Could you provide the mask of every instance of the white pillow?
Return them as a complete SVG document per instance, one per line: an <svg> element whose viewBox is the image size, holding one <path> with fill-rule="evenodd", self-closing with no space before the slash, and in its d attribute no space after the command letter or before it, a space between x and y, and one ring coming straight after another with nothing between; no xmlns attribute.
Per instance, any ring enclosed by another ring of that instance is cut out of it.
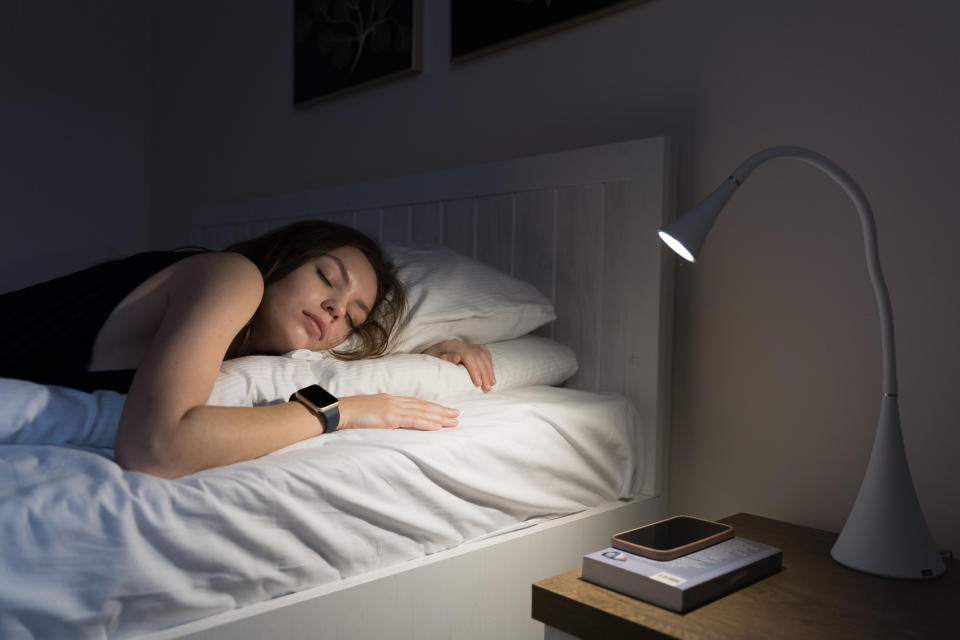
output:
<svg viewBox="0 0 960 640"><path fill-rule="evenodd" d="M436 402L459 395L482 394L481 390L473 385L465 367L423 354L396 354L374 359L351 361L338 360L323 353L300 350L285 356L248 356L224 362L208 404L228 406L264 405L287 400L297 389L317 383L338 397L382 393L415 397ZM493 392L519 387L539 385L558 385L577 371L575 354L567 347L549 339L529 335L512 340L487 344L493 359L496 381Z"/></svg>
<svg viewBox="0 0 960 640"><path fill-rule="evenodd" d="M492 267L440 246L420 247L389 245L384 249L398 268L398 276L407 288L409 307L407 317L392 341L390 353L420 353L425 349L446 339L459 338L466 342L486 344L520 337L556 318L553 306L532 284L519 280Z"/></svg>

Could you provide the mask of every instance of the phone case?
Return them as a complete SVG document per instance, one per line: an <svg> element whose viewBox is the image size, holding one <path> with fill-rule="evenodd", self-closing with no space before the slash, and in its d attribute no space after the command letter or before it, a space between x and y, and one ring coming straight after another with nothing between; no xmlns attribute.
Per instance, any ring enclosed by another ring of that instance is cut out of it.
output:
<svg viewBox="0 0 960 640"><path fill-rule="evenodd" d="M663 520L615 534L611 537L611 546L617 549L656 560L664 561L674 559L723 541L732 538L735 532L731 525L702 519L691 516L673 516ZM727 527L722 531L678 547L662 550L643 546L620 539L617 537L637 530L655 526L680 517L689 518Z"/></svg>

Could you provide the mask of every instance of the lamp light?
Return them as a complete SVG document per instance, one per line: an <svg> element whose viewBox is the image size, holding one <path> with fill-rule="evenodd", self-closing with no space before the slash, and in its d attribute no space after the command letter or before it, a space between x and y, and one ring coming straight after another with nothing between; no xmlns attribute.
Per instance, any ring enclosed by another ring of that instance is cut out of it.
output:
<svg viewBox="0 0 960 640"><path fill-rule="evenodd" d="M830 554L838 563L867 573L896 578L922 579L937 577L945 572L945 564L937 551L923 515L910 474L901 432L898 403L892 309L879 261L874 218L865 194L848 174L825 156L801 147L775 147L755 153L738 166L727 180L695 208L659 231L660 238L686 260L693 262L705 238L721 209L754 169L771 159L783 157L801 160L818 168L835 180L852 199L860 218L863 233L867 266L874 288L880 317L883 365L883 385L879 419L871 456L856 501Z"/></svg>

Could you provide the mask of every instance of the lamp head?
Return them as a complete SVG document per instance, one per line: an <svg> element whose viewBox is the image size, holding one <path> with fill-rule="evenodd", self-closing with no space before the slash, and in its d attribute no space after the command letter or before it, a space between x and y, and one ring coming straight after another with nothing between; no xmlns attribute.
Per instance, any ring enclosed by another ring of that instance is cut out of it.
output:
<svg viewBox="0 0 960 640"><path fill-rule="evenodd" d="M695 256L688 250L684 244L669 233L670 227L668 226L658 232L660 239L672 249L676 253L681 257L690 262L695 262Z"/></svg>
<svg viewBox="0 0 960 640"><path fill-rule="evenodd" d="M698 205L660 230L659 235L662 240L679 255L690 262L694 262L704 240L720 212L739 185L738 181L731 177L724 182L712 193Z"/></svg>

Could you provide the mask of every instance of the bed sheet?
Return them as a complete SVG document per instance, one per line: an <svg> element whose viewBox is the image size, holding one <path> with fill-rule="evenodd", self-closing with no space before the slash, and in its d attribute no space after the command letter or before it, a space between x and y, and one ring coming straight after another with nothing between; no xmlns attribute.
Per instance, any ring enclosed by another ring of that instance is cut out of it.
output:
<svg viewBox="0 0 960 640"><path fill-rule="evenodd" d="M106 393L82 394L51 388L10 381L0 387L0 439L30 441L23 427L9 422L32 420L31 430L63 444L0 444L0 637L124 637L175 625L441 551L535 519L565 515L634 495L641 491L643 429L625 398L550 387L531 387L449 401L461 411L461 426L437 432L366 430L338 432L298 443L259 459L204 471L173 481L120 469L110 458L102 436L119 413L118 397Z"/></svg>

